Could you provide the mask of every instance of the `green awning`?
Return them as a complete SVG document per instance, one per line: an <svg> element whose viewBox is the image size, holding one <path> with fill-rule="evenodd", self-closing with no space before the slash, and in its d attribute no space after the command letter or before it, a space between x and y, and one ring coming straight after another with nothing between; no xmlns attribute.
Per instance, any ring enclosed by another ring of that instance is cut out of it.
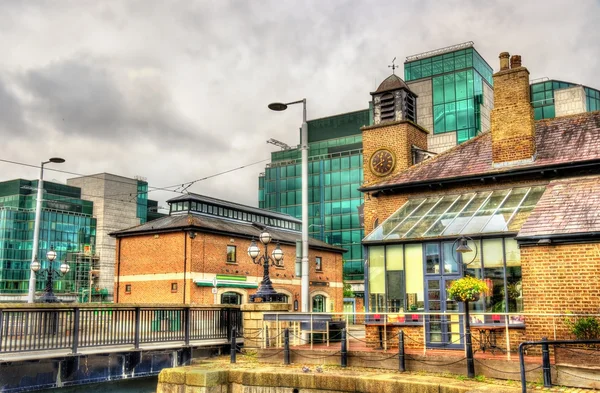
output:
<svg viewBox="0 0 600 393"><path fill-rule="evenodd" d="M217 287L236 288L258 288L258 283L254 282L247 282L235 280L225 280L217 278ZM198 279L200 280L195 280L195 284L199 287L213 287L213 280L209 279Z"/></svg>
<svg viewBox="0 0 600 393"><path fill-rule="evenodd" d="M486 233L507 232L518 232L544 192L544 186L473 192L456 195L438 195L425 198L410 199L372 232L364 238L364 242L375 241L383 241L404 240L463 235L470 235L475 236Z"/></svg>

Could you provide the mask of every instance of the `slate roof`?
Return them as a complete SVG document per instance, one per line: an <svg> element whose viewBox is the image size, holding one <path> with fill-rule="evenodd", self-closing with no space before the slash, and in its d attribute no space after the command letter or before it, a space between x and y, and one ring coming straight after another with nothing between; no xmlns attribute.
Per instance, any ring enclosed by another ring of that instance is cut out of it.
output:
<svg viewBox="0 0 600 393"><path fill-rule="evenodd" d="M524 165L496 168L492 164L492 141L490 131L442 153L433 158L411 167L392 178L376 183L366 185L360 190L365 191L381 189L399 188L422 183L426 184L440 181L487 175L496 175L515 172L521 170L536 169L563 164L583 163L587 161L600 160L600 112L588 112L581 114L539 121L535 122L537 155L534 162Z"/></svg>
<svg viewBox="0 0 600 393"><path fill-rule="evenodd" d="M261 228L252 224L252 223L220 217L201 214L188 213L186 214L175 214L160 218L135 227L110 233L111 236L118 237L135 236L135 235L159 233L183 231L194 230L198 232L207 232L216 233L233 236L239 236L258 239L261 232ZM273 240L288 244L295 244L296 240L300 240L301 236L300 232L267 226L268 231L271 233ZM345 252L346 250L340 247L334 246L309 237L309 247L320 249L324 249L332 251Z"/></svg>
<svg viewBox="0 0 600 393"><path fill-rule="evenodd" d="M530 237L539 238L546 236L575 234L595 232L600 233L600 176L590 176L585 177L551 181L541 198L519 232L517 239Z"/></svg>
<svg viewBox="0 0 600 393"><path fill-rule="evenodd" d="M396 75L392 74L383 81L379 86L376 91L371 93L372 95L395 90L401 89L405 89L410 91L410 89L402 79Z"/></svg>

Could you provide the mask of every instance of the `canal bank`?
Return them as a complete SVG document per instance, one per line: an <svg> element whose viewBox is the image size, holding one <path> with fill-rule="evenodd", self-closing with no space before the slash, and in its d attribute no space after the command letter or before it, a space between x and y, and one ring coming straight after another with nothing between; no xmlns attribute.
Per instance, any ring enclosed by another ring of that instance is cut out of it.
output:
<svg viewBox="0 0 600 393"><path fill-rule="evenodd" d="M163 370L159 375L157 393L174 393L190 391L199 392L224 392L241 393L245 392L296 393L349 392L380 393L388 392L429 393L473 393L477 392L516 393L521 391L519 385L513 381L485 380L468 380L461 376L449 375L437 375L419 372L395 372L387 370L351 367L347 368L325 365L321 366L296 364L287 366L279 366L260 364L250 357L239 357L236 364L227 364L227 358L213 359L189 366Z"/></svg>
<svg viewBox="0 0 600 393"><path fill-rule="evenodd" d="M82 385L66 386L68 387L46 389L37 391L36 393L79 393L83 392L88 393L104 393L108 392L113 393L155 393L157 388L158 376L151 376L149 377L111 381Z"/></svg>

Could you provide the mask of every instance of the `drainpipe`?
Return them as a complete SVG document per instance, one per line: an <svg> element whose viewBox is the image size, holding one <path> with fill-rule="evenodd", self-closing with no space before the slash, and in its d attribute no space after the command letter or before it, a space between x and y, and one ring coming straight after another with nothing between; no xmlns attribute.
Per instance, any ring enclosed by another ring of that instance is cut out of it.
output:
<svg viewBox="0 0 600 393"><path fill-rule="evenodd" d="M182 304L186 305L186 296L185 298L186 292L186 279L187 259L187 232L185 231L183 232L184 236L184 249L183 270L183 300ZM190 236L190 238L190 243L192 240ZM191 243L190 246L191 248Z"/></svg>
<svg viewBox="0 0 600 393"><path fill-rule="evenodd" d="M120 261L121 251L121 238L117 238L117 245L118 249L117 256L117 275L116 296L116 303L119 303L119 299L120 279L120 265L121 259ZM90 301L92 295L90 290Z"/></svg>

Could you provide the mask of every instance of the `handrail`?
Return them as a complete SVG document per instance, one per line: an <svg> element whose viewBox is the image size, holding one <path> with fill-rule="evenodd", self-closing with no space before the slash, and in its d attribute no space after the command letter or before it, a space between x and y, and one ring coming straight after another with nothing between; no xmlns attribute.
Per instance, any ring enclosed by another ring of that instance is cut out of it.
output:
<svg viewBox="0 0 600 393"><path fill-rule="evenodd" d="M600 339L588 340L553 340L551 341L544 338L540 341L526 341L519 344L518 350L519 354L520 370L522 393L527 393L526 379L526 375L524 359L524 350L528 347L538 345L542 345L542 357L543 365L542 363L543 373L544 387L552 387L551 375L550 370L549 345L578 344L576 345L587 344L600 344Z"/></svg>
<svg viewBox="0 0 600 393"><path fill-rule="evenodd" d="M169 305L161 307L152 306L112 305L112 307L93 307L86 304L78 305L36 305L27 307L0 308L0 354L70 349L73 355L83 348L130 345L135 349L139 349L140 344L151 344L175 342L188 346L191 341L223 339L227 342L231 341L230 328L235 327L239 335L243 334L241 311L238 307L203 307L179 305Z"/></svg>

